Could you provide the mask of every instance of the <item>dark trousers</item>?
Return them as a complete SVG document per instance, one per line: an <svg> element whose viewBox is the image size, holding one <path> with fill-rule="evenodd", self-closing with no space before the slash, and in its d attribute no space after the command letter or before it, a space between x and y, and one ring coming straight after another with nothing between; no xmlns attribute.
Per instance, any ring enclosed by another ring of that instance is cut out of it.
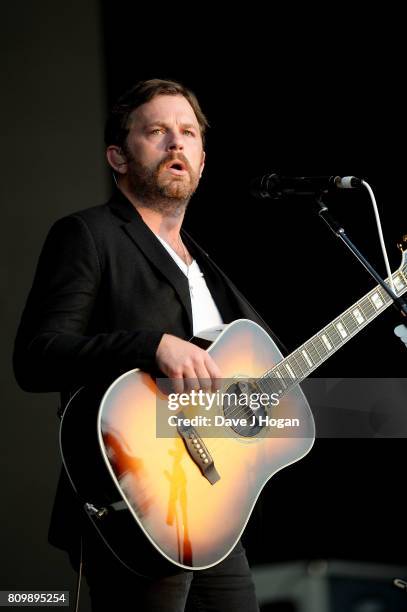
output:
<svg viewBox="0 0 407 612"><path fill-rule="evenodd" d="M97 535L85 530L83 537L83 572L88 583L93 612L99 612L108 610L126 612L259 612L250 570L244 549L240 541L226 559L210 569L197 571L182 571L166 577L142 578L121 564Z"/></svg>

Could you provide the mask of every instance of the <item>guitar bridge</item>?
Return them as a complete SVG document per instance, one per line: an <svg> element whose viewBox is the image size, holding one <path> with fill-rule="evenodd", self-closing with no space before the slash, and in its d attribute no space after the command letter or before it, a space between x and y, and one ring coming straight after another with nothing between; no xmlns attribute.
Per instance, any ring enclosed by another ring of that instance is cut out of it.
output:
<svg viewBox="0 0 407 612"><path fill-rule="evenodd" d="M193 426L178 425L177 430L183 441L190 457L198 467L205 478L213 485L221 478L215 467L214 461L202 439ZM182 411L179 416L184 417ZM186 420L182 417L182 421Z"/></svg>

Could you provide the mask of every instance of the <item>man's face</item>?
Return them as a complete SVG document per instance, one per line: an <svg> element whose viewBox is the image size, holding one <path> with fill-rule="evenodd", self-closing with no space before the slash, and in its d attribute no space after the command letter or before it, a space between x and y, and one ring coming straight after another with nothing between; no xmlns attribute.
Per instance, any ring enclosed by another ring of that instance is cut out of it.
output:
<svg viewBox="0 0 407 612"><path fill-rule="evenodd" d="M124 151L127 158L127 174L128 186L134 195L149 205L161 210L178 209L180 205L186 205L198 185L204 165L205 156L198 122L190 103L182 95L159 95L136 109L130 116L129 131Z"/></svg>

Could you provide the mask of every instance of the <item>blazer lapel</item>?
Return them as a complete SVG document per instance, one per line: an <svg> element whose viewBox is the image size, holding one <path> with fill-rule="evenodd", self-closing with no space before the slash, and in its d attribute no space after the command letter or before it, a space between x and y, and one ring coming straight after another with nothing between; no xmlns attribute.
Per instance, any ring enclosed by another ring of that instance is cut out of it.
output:
<svg viewBox="0 0 407 612"><path fill-rule="evenodd" d="M151 230L144 222L139 213L118 189L108 204L114 213L122 218L126 222L122 227L135 244L139 247L150 262L167 280L172 285L185 309L190 323L191 333L193 328L191 300L187 278Z"/></svg>

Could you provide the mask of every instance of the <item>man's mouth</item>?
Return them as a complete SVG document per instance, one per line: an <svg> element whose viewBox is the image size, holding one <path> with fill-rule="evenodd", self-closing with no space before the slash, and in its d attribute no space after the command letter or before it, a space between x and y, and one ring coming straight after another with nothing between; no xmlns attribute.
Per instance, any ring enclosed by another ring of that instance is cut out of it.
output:
<svg viewBox="0 0 407 612"><path fill-rule="evenodd" d="M170 163L165 166L165 169L173 174L178 175L182 175L187 174L187 169L185 164L179 160L172 160Z"/></svg>

